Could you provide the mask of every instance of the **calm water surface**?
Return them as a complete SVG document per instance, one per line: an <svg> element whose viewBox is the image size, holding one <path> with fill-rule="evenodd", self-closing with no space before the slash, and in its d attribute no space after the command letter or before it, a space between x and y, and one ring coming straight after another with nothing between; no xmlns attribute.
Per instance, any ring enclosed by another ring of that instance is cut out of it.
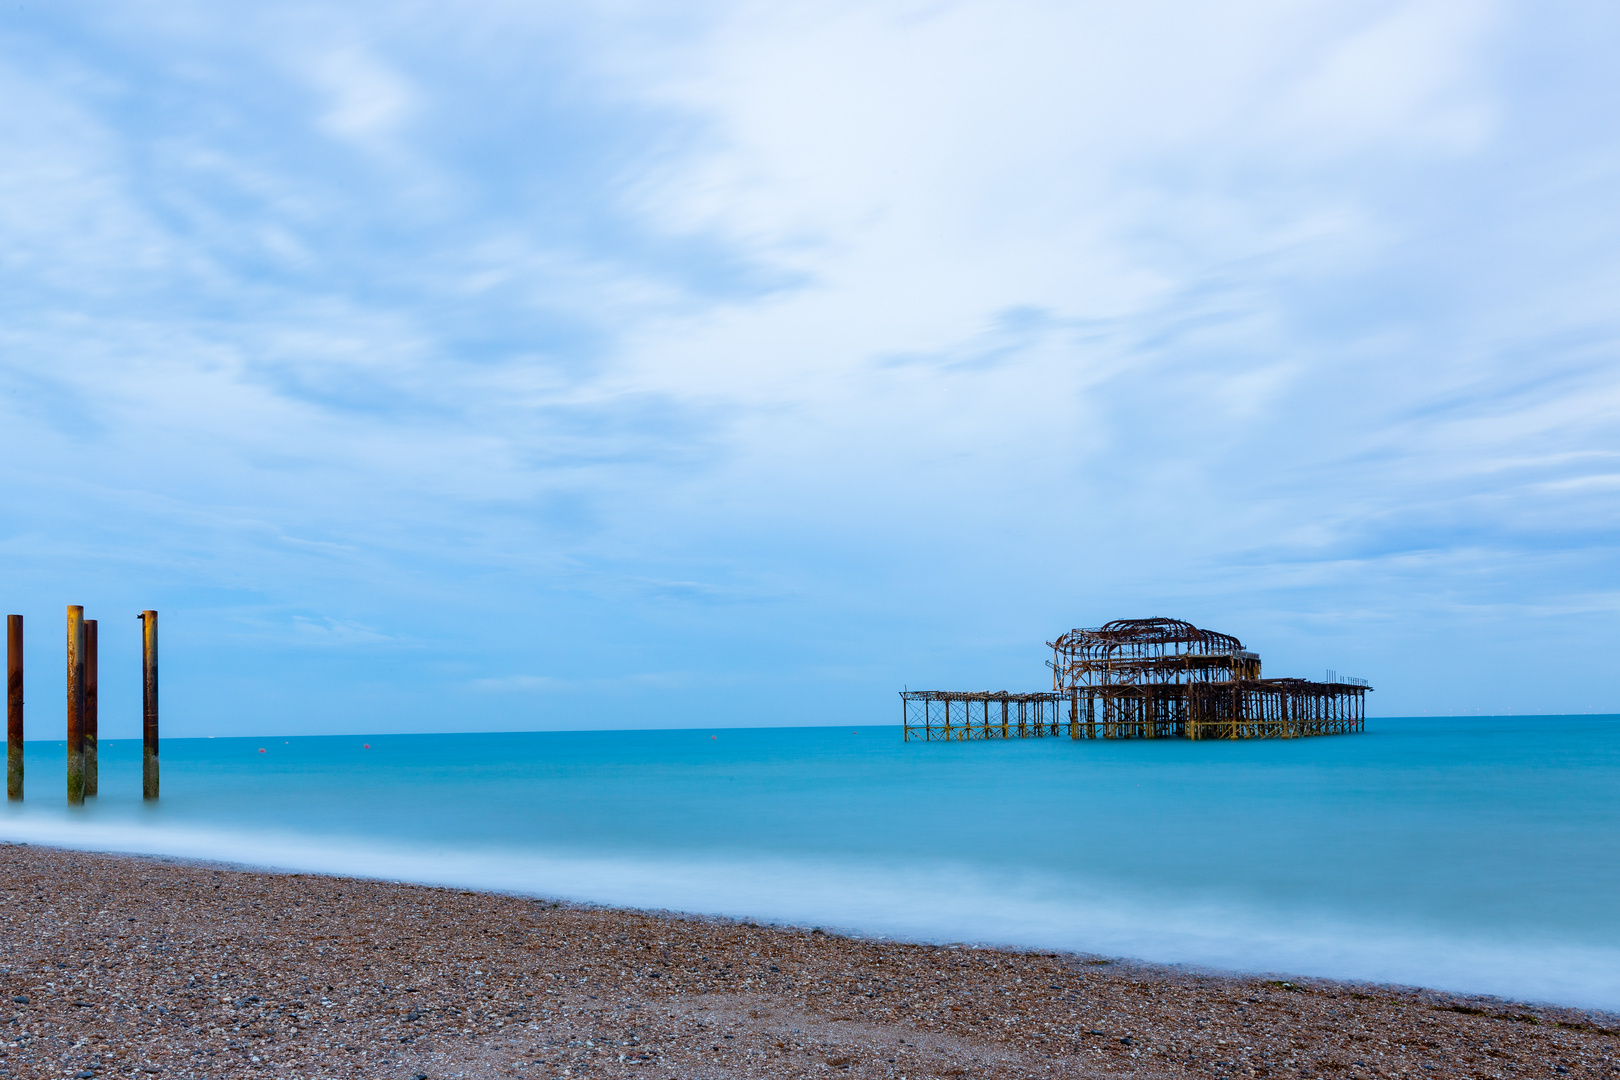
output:
<svg viewBox="0 0 1620 1080"><path fill-rule="evenodd" d="M1243 969L1381 979L1620 1010L1620 717L1373 719L1366 735L1242 743L1014 741L1006 743L902 744L897 727L165 740L161 803L141 804L137 742L104 742L100 797L81 811L63 805L63 743L28 744L29 800L0 812L0 839L187 856L829 926L904 937L1049 947Z"/></svg>

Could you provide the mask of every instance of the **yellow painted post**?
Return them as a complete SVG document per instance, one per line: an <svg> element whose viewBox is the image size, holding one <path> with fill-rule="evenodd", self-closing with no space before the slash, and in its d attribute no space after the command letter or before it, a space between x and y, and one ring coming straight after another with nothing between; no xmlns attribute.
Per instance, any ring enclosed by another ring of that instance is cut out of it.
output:
<svg viewBox="0 0 1620 1080"><path fill-rule="evenodd" d="M138 617L142 622L143 751L143 798L152 800L159 798L159 754L158 656L157 611L145 610Z"/></svg>
<svg viewBox="0 0 1620 1080"><path fill-rule="evenodd" d="M66 610L67 714L67 800L72 805L81 805L84 799L84 709L85 705L84 632L83 608L79 605L69 605Z"/></svg>

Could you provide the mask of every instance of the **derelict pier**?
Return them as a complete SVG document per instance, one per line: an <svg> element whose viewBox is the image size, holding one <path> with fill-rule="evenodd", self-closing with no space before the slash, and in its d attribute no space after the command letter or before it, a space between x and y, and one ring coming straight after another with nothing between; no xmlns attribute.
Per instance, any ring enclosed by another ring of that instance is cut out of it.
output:
<svg viewBox="0 0 1620 1080"><path fill-rule="evenodd" d="M1168 618L1111 621L1100 628L1072 630L1047 645L1052 648L1053 690L1029 693L936 691L902 691L905 740L1041 738L1175 738L1202 739L1289 738L1365 731L1365 696L1371 689L1365 680L1333 676L1321 682L1292 678L1262 679L1260 658L1234 637Z"/></svg>

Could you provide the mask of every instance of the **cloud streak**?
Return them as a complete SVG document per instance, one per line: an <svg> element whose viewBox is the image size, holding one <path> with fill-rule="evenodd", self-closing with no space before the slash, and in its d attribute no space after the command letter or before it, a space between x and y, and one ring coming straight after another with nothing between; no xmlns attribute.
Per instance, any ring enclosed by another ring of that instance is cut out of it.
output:
<svg viewBox="0 0 1620 1080"><path fill-rule="evenodd" d="M164 608L200 700L223 692L244 702L230 718L183 712L198 732L283 725L291 699L307 726L444 727L501 680L545 677L547 695L641 694L661 723L691 721L778 686L784 724L887 711L898 684L1039 685L1041 641L1071 625L1160 612L1237 632L1279 671L1354 670L1373 679L1385 714L1473 707L1615 708L1590 672L1614 626L1616 379L1614 141L1606 137L1613 16L1591 4L1536 19L1478 0L1228 6L962 3L698 6L679 16L638 4L527 9L487 2L447 15L375 4L248 6L228 19L205 5L59 6L14 20L0 47L0 422L8 433L1 546L18 570L11 605L46 627L64 602ZM573 709L512 711L502 722L544 727ZM274 645L251 626L301 626ZM621 672L686 672L656 686Z"/></svg>

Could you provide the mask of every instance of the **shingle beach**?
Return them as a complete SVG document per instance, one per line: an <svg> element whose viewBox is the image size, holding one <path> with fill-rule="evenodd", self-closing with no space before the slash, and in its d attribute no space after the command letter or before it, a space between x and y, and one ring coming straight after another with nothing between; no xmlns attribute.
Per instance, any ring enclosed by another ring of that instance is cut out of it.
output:
<svg viewBox="0 0 1620 1080"><path fill-rule="evenodd" d="M1577 1078L1620 1075L1620 1017L1400 988L1200 973L1064 954L909 944L702 918L581 906L458 890L6 845L0 847L0 1076L17 1077L466 1077L1004 1077L1176 1076Z"/></svg>

